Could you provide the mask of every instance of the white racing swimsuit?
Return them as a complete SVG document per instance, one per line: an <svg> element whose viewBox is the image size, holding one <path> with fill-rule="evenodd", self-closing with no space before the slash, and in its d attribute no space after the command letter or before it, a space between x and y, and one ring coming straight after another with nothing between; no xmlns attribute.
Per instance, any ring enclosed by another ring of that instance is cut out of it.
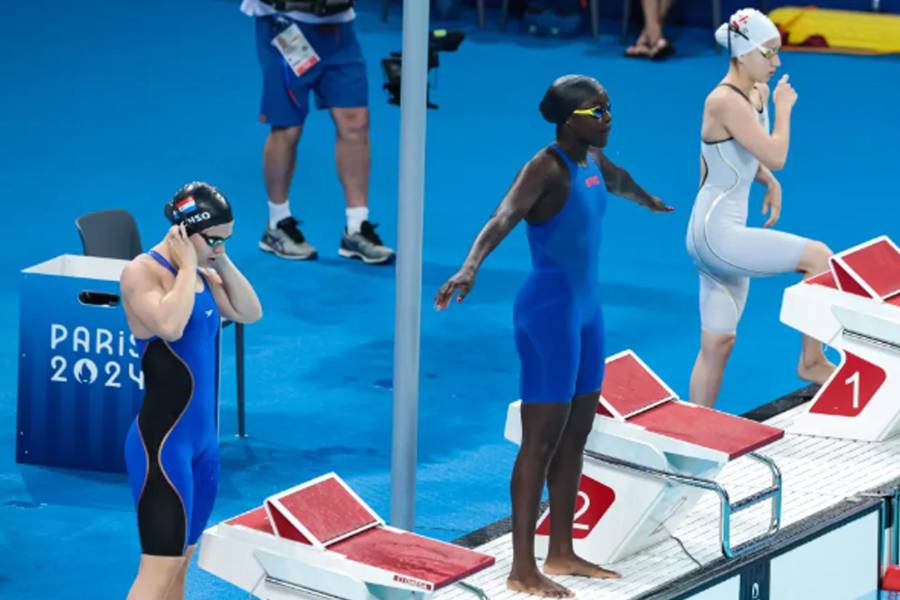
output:
<svg viewBox="0 0 900 600"><path fill-rule="evenodd" d="M747 227L749 191L758 171L759 161L732 137L725 140L710 142L701 139L701 155L706 167L706 174L694 203L686 238L687 249L699 271L701 326L703 330L718 333L735 333L747 299L750 278L795 272L807 240L793 234L757 227ZM769 131L768 111L766 106L759 114L760 125Z"/></svg>

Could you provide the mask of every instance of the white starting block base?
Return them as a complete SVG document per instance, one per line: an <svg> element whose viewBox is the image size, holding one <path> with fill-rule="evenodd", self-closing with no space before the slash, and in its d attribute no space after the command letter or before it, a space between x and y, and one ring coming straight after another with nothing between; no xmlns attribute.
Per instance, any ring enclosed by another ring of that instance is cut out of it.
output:
<svg viewBox="0 0 900 600"><path fill-rule="evenodd" d="M790 526L811 517L823 515L843 501L900 478L900 437L878 444L790 434L765 448L765 453L777 462L784 476L782 530L772 537L772 544L777 545ZM623 579L602 581L571 577L557 577L553 579L576 592L578 599L616 600L637 599L688 574L700 572L721 558L718 536L719 505L713 493L705 493L673 531L703 568L693 563L674 540L668 540L608 566L622 573ZM814 598L818 600L841 600L870 598L877 585L877 528L866 522L859 527L871 533L865 544L834 537L833 543L844 544L830 560L798 561L792 565L792 577L807 587L774 594L776 587L789 584L779 580L775 567L771 573L773 594L769 598L783 600ZM475 549L496 558L496 565L469 578L468 582L479 587L492 599L525 600L532 597L507 591L505 584L512 560L511 535L505 534ZM739 495L766 486L769 474L762 465L748 461L736 461L726 465L718 478L719 482ZM763 504L734 516L734 535L738 543L766 528L770 515L767 505ZM770 425L790 431L791 423L806 410L802 405L765 422ZM441 600L472 600L463 593L448 588L434 597ZM703 592L696 599L741 599L738 589L731 596L727 589L719 595ZM815 540L832 543L827 536L849 533L840 529ZM803 545L785 556L802 558ZM840 569L840 577L822 576L833 568ZM864 518L878 520L878 513Z"/></svg>
<svg viewBox="0 0 900 600"><path fill-rule="evenodd" d="M256 597L273 600L297 600L301 598L348 600L424 600L443 587L454 584L465 585L461 580L493 563L493 558L464 548L387 526L338 476L332 473L294 487L266 499L264 505L208 528L203 534L198 562L199 566Z"/></svg>
<svg viewBox="0 0 900 600"><path fill-rule="evenodd" d="M780 319L786 324L839 350L842 356L839 368L810 402L805 413L794 421L792 432L796 433L870 441L886 440L900 432L900 249L884 235L831 257L831 270L785 290Z"/></svg>
<svg viewBox="0 0 900 600"><path fill-rule="evenodd" d="M586 445L584 464L575 510L573 528L573 547L583 559L598 563L615 562L669 538L672 530L704 492L716 486L715 479L725 465L732 460L754 460L766 464L771 478L767 484L744 495L755 497L741 507L726 488L717 488L722 497L722 548L725 555L731 557L763 543L779 526L778 510L779 484L776 466L767 459L752 453L783 437L783 430L678 400L675 392L632 351L626 350L605 359L606 372L597 410ZM771 522L741 548L732 539L730 532L732 513L745 510L760 502L770 503ZM548 549L552 514L546 510L537 522L534 551L538 557L545 557ZM521 401L509 404L504 437L517 444L521 441Z"/></svg>

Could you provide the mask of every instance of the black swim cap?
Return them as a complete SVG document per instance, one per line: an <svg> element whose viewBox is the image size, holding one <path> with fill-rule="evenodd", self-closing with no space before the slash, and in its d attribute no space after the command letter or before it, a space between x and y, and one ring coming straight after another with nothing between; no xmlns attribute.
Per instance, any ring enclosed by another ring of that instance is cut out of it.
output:
<svg viewBox="0 0 900 600"><path fill-rule="evenodd" d="M231 222L233 218L230 203L216 187L204 182L192 182L181 188L165 206L164 211L169 221L174 224L185 223L189 234L193 234L211 227Z"/></svg>
<svg viewBox="0 0 900 600"><path fill-rule="evenodd" d="M540 114L549 122L558 125L564 123L581 104L603 92L603 87L596 79L582 75L566 75L555 80L548 89L539 106Z"/></svg>

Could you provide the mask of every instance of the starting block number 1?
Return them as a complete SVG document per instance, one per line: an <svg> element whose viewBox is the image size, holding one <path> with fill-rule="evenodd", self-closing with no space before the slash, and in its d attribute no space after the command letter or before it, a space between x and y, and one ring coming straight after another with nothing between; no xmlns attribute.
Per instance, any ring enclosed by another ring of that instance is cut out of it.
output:
<svg viewBox="0 0 900 600"><path fill-rule="evenodd" d="M859 410L859 389L860 375L859 371L855 371L850 377L846 379L845 384L852 384L852 405L854 410Z"/></svg>
<svg viewBox="0 0 900 600"><path fill-rule="evenodd" d="M815 403L810 409L811 413L850 417L858 416L875 396L886 380L886 373L882 368L848 352L839 370L825 385L818 394Z"/></svg>

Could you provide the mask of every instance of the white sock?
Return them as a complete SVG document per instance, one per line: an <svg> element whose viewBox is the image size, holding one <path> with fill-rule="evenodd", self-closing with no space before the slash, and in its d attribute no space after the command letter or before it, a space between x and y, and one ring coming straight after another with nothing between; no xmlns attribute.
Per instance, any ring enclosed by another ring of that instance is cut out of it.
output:
<svg viewBox="0 0 900 600"><path fill-rule="evenodd" d="M365 207L346 208L347 226L347 230L348 234L358 233L360 230L362 222L368 220L369 214L369 209Z"/></svg>
<svg viewBox="0 0 900 600"><path fill-rule="evenodd" d="M286 218L291 216L291 213L289 201L278 204L268 201L269 211L269 226L272 230L277 228L277 223Z"/></svg>

